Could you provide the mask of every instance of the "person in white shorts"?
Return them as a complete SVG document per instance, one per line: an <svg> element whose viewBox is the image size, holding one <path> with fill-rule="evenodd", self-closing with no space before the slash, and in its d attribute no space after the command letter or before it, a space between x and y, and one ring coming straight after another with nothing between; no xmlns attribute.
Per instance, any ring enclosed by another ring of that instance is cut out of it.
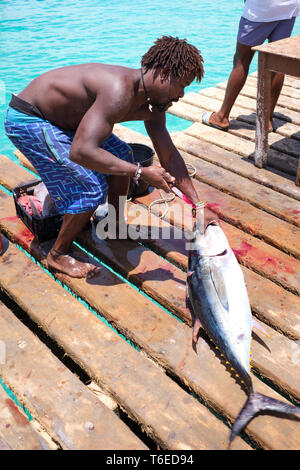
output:
<svg viewBox="0 0 300 470"><path fill-rule="evenodd" d="M228 80L225 96L222 104L219 110L215 112L204 112L202 118L202 122L207 125L223 130L228 130L229 124L229 115L237 97L245 83L254 53L251 48L258 45L263 44L267 38L270 42L276 41L290 36L294 25L296 16L299 14L300 0L246 0L240 21L238 30L236 50L233 62L233 69ZM283 74L273 72L271 80L271 93L270 108L269 131L273 131L273 124L272 120L274 109L281 91L283 84L284 78Z"/></svg>

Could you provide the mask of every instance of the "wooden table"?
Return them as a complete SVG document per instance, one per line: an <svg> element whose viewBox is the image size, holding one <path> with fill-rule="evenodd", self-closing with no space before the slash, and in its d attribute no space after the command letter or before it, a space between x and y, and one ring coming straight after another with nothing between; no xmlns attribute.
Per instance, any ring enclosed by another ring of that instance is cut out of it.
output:
<svg viewBox="0 0 300 470"><path fill-rule="evenodd" d="M257 116L255 146L255 165L261 168L267 163L268 137L269 104L270 100L271 80L271 72L278 72L298 77L300 77L300 35L251 48L258 52L258 76L257 99ZM296 184L300 186L300 166L299 164L296 179Z"/></svg>

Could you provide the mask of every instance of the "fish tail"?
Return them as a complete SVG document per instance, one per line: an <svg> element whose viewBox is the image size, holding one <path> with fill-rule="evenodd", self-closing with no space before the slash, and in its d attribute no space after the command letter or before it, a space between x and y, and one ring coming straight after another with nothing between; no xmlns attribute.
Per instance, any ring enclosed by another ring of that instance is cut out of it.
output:
<svg viewBox="0 0 300 470"><path fill-rule="evenodd" d="M228 447L230 447L231 443L238 433L242 431L252 418L259 412L268 410L273 411L284 414L300 414L300 407L298 407L264 395L257 392L251 391L249 396L245 404L241 410L232 427L229 442Z"/></svg>

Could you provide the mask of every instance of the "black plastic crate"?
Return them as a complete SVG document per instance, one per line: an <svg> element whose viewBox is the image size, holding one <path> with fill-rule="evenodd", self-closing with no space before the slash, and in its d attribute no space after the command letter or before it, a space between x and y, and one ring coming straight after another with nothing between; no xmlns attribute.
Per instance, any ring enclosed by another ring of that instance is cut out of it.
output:
<svg viewBox="0 0 300 470"><path fill-rule="evenodd" d="M59 231L62 223L63 216L59 214L52 215L47 217L39 217L32 215L28 214L22 206L18 201L18 198L22 195L33 195L34 189L35 186L41 183L41 181L35 181L24 185L19 185L13 189L13 196L17 214L24 223L28 228L36 237L40 243L57 237Z"/></svg>

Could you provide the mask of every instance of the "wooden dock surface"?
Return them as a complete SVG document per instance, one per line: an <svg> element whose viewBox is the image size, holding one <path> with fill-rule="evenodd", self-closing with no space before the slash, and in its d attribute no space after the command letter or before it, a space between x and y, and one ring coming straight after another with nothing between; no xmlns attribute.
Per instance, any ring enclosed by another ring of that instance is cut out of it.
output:
<svg viewBox="0 0 300 470"><path fill-rule="evenodd" d="M231 425L246 400L246 395L234 372L205 336L201 337L195 353L191 344L191 318L185 304L187 257L181 215L182 203L178 200L169 203L169 209L163 220L159 216L166 206L154 205L150 215L149 204L161 197L157 189L128 203L128 220L141 228L156 227L159 231L170 230L170 240L161 236L145 242L100 240L97 235L96 226L92 225L79 236L75 248L78 253L87 252L101 267L99 274L91 280L74 279L62 274L52 275L47 269L46 256L51 243L38 244L31 233L16 215L11 192L13 186L36 179L27 169L34 170L22 154L16 150L19 164L4 156L0 156L0 226L3 248L0 260L0 346L4 344L5 360L0 356L0 379L32 416L31 421L0 386L0 449L114 449L141 450L161 448L173 450L226 449ZM254 329L252 345L253 380L255 389L267 395L300 404L300 189L295 184L300 144L300 81L287 77L276 111L275 132L271 133L268 168L256 169L251 158L254 148L256 74L251 74L233 109L231 125L228 133L201 124L201 116L204 110L216 110L220 105L226 84L187 95L169 111L193 122L184 132L174 133L173 140L187 162L197 170L194 181L199 194L217 214L244 273L253 314L263 325L269 336ZM300 449L300 419L263 414L253 419L232 445L232 449ZM114 132L128 142L150 143L149 138L116 124Z"/></svg>

